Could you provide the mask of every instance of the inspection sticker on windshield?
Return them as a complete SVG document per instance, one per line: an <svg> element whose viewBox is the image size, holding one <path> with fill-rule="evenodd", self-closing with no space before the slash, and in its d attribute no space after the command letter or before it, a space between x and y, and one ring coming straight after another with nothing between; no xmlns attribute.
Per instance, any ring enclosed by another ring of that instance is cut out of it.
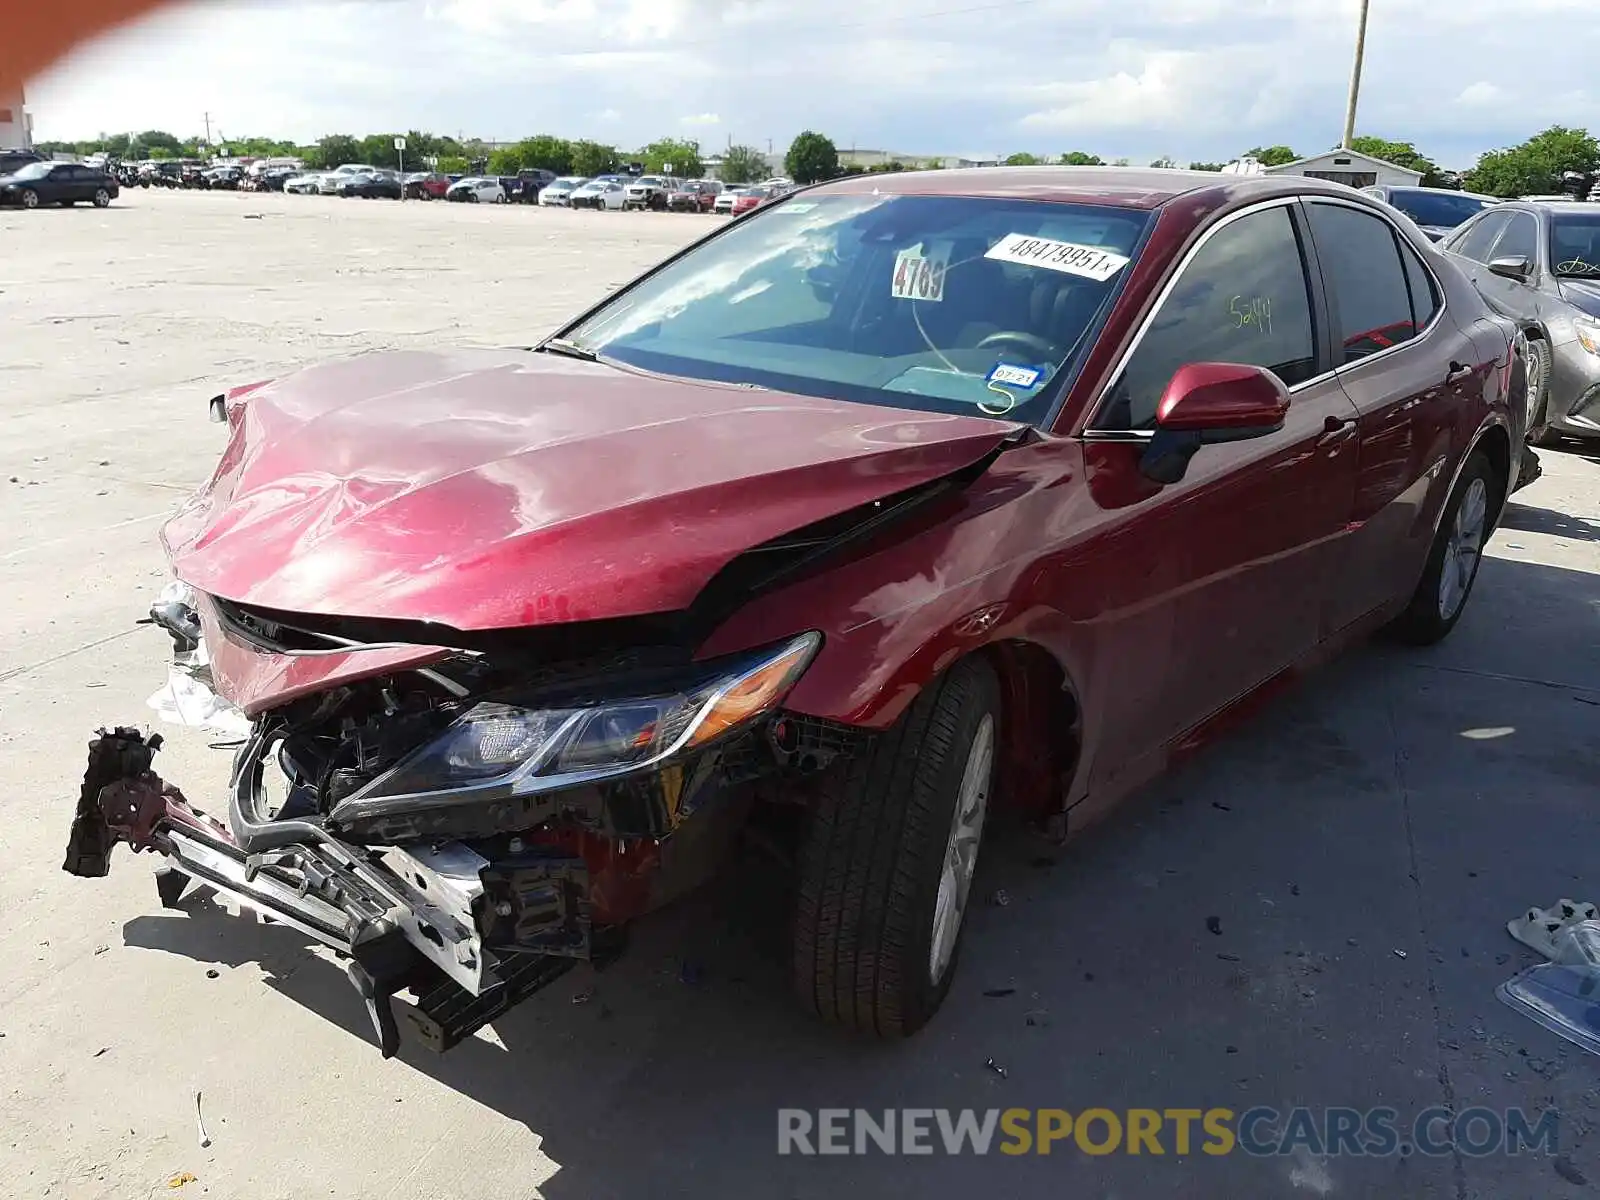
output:
<svg viewBox="0 0 1600 1200"><path fill-rule="evenodd" d="M922 243L897 252L891 288L891 297L933 302L942 301L945 275L948 262L948 247L935 246L931 251L925 253Z"/></svg>
<svg viewBox="0 0 1600 1200"><path fill-rule="evenodd" d="M1042 373L1040 369L999 362L990 372L987 378L988 383L1031 389L1037 384Z"/></svg>
<svg viewBox="0 0 1600 1200"><path fill-rule="evenodd" d="M1102 281L1107 280L1130 261L1127 257L1097 247L1013 233L1007 235L986 252L985 257L1000 261L1034 266Z"/></svg>

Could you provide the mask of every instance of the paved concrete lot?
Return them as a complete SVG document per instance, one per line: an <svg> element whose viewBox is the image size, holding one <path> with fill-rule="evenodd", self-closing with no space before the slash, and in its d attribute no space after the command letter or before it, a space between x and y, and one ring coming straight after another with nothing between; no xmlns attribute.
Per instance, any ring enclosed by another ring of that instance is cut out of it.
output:
<svg viewBox="0 0 1600 1200"><path fill-rule="evenodd" d="M571 975L444 1059L412 1046L382 1062L340 967L285 928L242 921L203 901L178 914L160 909L145 860L119 849L110 879L75 880L59 869L87 738L96 724L153 720L143 702L164 673L166 636L135 624L164 575L155 533L164 514L207 473L223 439L204 411L214 392L326 356L439 343L523 344L708 226L708 218L229 194L132 192L113 209L0 213L0 845L0 1196L516 1197L989 1195L1060 1197L1564 1197L1600 1188L1600 1063L1499 1005L1492 989L1532 960L1502 928L1525 906L1600 895L1600 451L1545 454L1546 478L1517 497L1454 637L1428 653L1372 645L1322 673L1054 857L1014 833L993 843L977 887L1011 902L976 908L956 989L936 1023L907 1045L863 1044L811 1024L788 1002L780 941L782 899L760 869L735 874L639 932L629 957L599 977ZM777 1158L778 1107L1156 1108L1390 1106L1405 1120L1438 1105L1561 1110L1560 1157L1250 1157L1085 1155L1066 1145L1047 1158ZM167 729L161 771L200 798L224 781L227 757L188 731ZM200 1148L194 1123L198 1090L212 1145Z"/></svg>

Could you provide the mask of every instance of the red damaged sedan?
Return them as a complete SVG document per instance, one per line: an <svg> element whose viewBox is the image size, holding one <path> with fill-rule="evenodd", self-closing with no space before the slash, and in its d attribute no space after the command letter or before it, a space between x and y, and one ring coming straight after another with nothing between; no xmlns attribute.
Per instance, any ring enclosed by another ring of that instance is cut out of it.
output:
<svg viewBox="0 0 1600 1200"><path fill-rule="evenodd" d="M1416 230L1355 191L1310 179L1097 169L986 170L852 179L796 193L708 236L530 350L398 352L332 363L216 398L229 438L213 476L163 530L174 579L151 613L174 640L174 716L242 737L225 797L189 797L150 770L159 739L119 726L93 740L65 868L102 876L117 841L164 856L159 895L171 905L191 883L219 891L344 953L386 1055L397 1047L399 1011L426 1044L444 1050L581 960L615 956L629 921L702 883L748 824L794 851L793 978L801 1000L823 1018L892 1038L927 1023L951 985L975 863L993 813L1006 809L1062 837L1090 822L1265 686L1379 626L1419 645L1443 639L1459 619L1522 457L1524 384L1510 329Z"/></svg>

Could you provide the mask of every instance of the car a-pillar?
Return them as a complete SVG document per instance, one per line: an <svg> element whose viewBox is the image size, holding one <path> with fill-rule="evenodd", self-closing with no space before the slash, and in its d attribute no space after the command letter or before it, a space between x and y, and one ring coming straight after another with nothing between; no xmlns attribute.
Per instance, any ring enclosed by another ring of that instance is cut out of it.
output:
<svg viewBox="0 0 1600 1200"><path fill-rule="evenodd" d="M941 1005L954 977L984 830L1001 804L1042 814L1058 812L1078 756L1079 711L1059 665L1048 652L1031 643L1005 642L980 649L958 660L923 688L894 723L820 782L799 856L792 943L792 977L801 1002L825 1020L888 1038L909 1036L924 1025Z"/></svg>

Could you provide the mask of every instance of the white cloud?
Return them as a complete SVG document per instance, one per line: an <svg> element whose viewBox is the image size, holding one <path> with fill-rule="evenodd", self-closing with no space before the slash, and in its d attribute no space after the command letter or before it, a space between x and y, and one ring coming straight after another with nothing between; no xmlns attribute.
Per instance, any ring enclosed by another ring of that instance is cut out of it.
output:
<svg viewBox="0 0 1600 1200"><path fill-rule="evenodd" d="M547 132L637 146L676 129L780 150L803 127L827 133L840 145L953 156L962 146L1056 154L1072 148L1131 158L1223 159L1253 145L1284 143L1305 154L1332 145L1340 135L1357 0L1254 0L1245 20L1233 0L883 0L873 7L846 0L212 0L172 10L85 50L29 89L36 131L43 138L85 137L128 128L199 132L206 109L229 136L270 133L308 141L331 132L363 133L412 128L503 139ZM1521 87L1514 77L1461 86L1458 69L1504 38L1505 7L1489 0L1386 0L1372 9L1358 129L1416 144L1446 165L1465 166L1483 149L1515 142L1554 122L1583 125L1595 109L1581 82L1600 53L1600 26L1580 18L1540 44L1541 78L1573 80L1572 92ZM1550 21L1585 12L1588 0L1525 0L1524 9Z"/></svg>
<svg viewBox="0 0 1600 1200"><path fill-rule="evenodd" d="M1490 106L1501 102L1506 96L1505 90L1498 85L1485 81L1477 81L1465 88L1456 96L1456 103L1463 105L1477 107Z"/></svg>

